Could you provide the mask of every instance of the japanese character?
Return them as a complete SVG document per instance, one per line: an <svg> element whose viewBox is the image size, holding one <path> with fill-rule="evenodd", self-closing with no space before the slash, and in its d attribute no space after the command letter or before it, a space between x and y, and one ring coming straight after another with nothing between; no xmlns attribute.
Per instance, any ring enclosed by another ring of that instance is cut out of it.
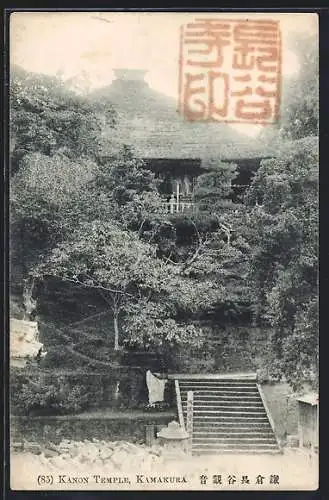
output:
<svg viewBox="0 0 329 500"><path fill-rule="evenodd" d="M279 475L270 475L270 484L279 484Z"/></svg>
<svg viewBox="0 0 329 500"><path fill-rule="evenodd" d="M221 475L213 475L213 484L222 484L222 479Z"/></svg>
<svg viewBox="0 0 329 500"><path fill-rule="evenodd" d="M229 23L227 23L212 19L200 19L193 23L187 24L184 35L184 44L188 44L205 46L208 48L189 49L187 54L195 54L200 56L200 59L195 60L189 59L185 62L189 65L195 65L205 67L214 67L219 68L223 63L224 58L223 53L223 48L228 45L230 45L231 27ZM211 58L208 58L209 55L215 56Z"/></svg>
<svg viewBox="0 0 329 500"><path fill-rule="evenodd" d="M265 100L261 102L247 102L242 99L237 101L236 106L236 117L247 120L265 120L269 119L272 115L272 110L271 105L269 100ZM248 110L244 108L251 108Z"/></svg>
<svg viewBox="0 0 329 500"><path fill-rule="evenodd" d="M200 483L202 484L206 484L208 479L209 478L205 475L201 475L200 478Z"/></svg>
<svg viewBox="0 0 329 500"><path fill-rule="evenodd" d="M263 482L265 478L266 477L261 476L263 475L258 475L256 479L256 484L263 484Z"/></svg>

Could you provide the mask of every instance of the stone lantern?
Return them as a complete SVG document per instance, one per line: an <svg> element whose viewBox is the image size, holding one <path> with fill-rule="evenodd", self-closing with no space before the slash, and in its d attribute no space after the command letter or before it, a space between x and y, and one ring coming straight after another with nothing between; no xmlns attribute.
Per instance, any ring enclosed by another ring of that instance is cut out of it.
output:
<svg viewBox="0 0 329 500"><path fill-rule="evenodd" d="M157 433L160 443L164 448L164 455L168 458L177 458L177 456L184 455L187 453L187 445L189 434L182 428L178 422L172 421L167 426Z"/></svg>

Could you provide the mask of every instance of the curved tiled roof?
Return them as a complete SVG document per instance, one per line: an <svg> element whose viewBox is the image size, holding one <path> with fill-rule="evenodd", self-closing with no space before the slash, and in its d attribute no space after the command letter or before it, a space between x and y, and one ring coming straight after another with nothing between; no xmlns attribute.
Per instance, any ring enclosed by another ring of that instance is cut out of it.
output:
<svg viewBox="0 0 329 500"><path fill-rule="evenodd" d="M138 72L138 79L129 79L129 70L122 70L121 74L117 71L118 78L110 85L97 90L92 94L93 98L101 99L105 105L112 103L118 115L116 131L110 133L114 140L120 140L134 148L136 155L146 158L209 158L214 157L228 160L241 158L260 158L270 156L274 153L258 139L241 134L227 124L218 122L188 122L177 112L177 100L160 93L151 88L141 77L142 71Z"/></svg>

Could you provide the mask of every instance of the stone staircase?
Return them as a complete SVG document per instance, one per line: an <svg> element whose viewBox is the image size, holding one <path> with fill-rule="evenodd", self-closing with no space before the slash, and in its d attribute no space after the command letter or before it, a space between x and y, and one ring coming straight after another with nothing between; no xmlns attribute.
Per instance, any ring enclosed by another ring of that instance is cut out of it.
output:
<svg viewBox="0 0 329 500"><path fill-rule="evenodd" d="M177 401L181 400L183 418L186 426L187 392L193 390L193 418L192 451L193 455L230 454L274 454L281 453L280 448L273 429L273 423L262 394L261 389L256 380L256 376L251 375L239 376L230 375L221 377L217 376L185 375L175 380L176 389L179 393Z"/></svg>

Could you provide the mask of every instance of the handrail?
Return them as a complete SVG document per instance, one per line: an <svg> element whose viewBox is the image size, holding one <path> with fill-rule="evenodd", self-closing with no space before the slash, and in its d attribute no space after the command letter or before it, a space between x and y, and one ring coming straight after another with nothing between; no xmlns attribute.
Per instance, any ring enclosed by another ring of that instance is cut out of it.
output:
<svg viewBox="0 0 329 500"><path fill-rule="evenodd" d="M193 453L192 447L193 441L193 414L194 396L193 391L188 391L187 394L187 399L186 420L186 429L188 433L189 436L188 441L188 452L191 456Z"/></svg>
<svg viewBox="0 0 329 500"><path fill-rule="evenodd" d="M275 427L274 421L271 414L267 404L265 396L261 387L260 384L256 384L264 407L265 409L266 414L269 421L274 435L278 446L281 452L282 452L282 448L278 439Z"/></svg>
<svg viewBox="0 0 329 500"><path fill-rule="evenodd" d="M185 432L185 425L182 407L181 395L180 392L179 382L176 378L175 380L175 385L176 399L177 407L178 411L179 421L181 427Z"/></svg>

